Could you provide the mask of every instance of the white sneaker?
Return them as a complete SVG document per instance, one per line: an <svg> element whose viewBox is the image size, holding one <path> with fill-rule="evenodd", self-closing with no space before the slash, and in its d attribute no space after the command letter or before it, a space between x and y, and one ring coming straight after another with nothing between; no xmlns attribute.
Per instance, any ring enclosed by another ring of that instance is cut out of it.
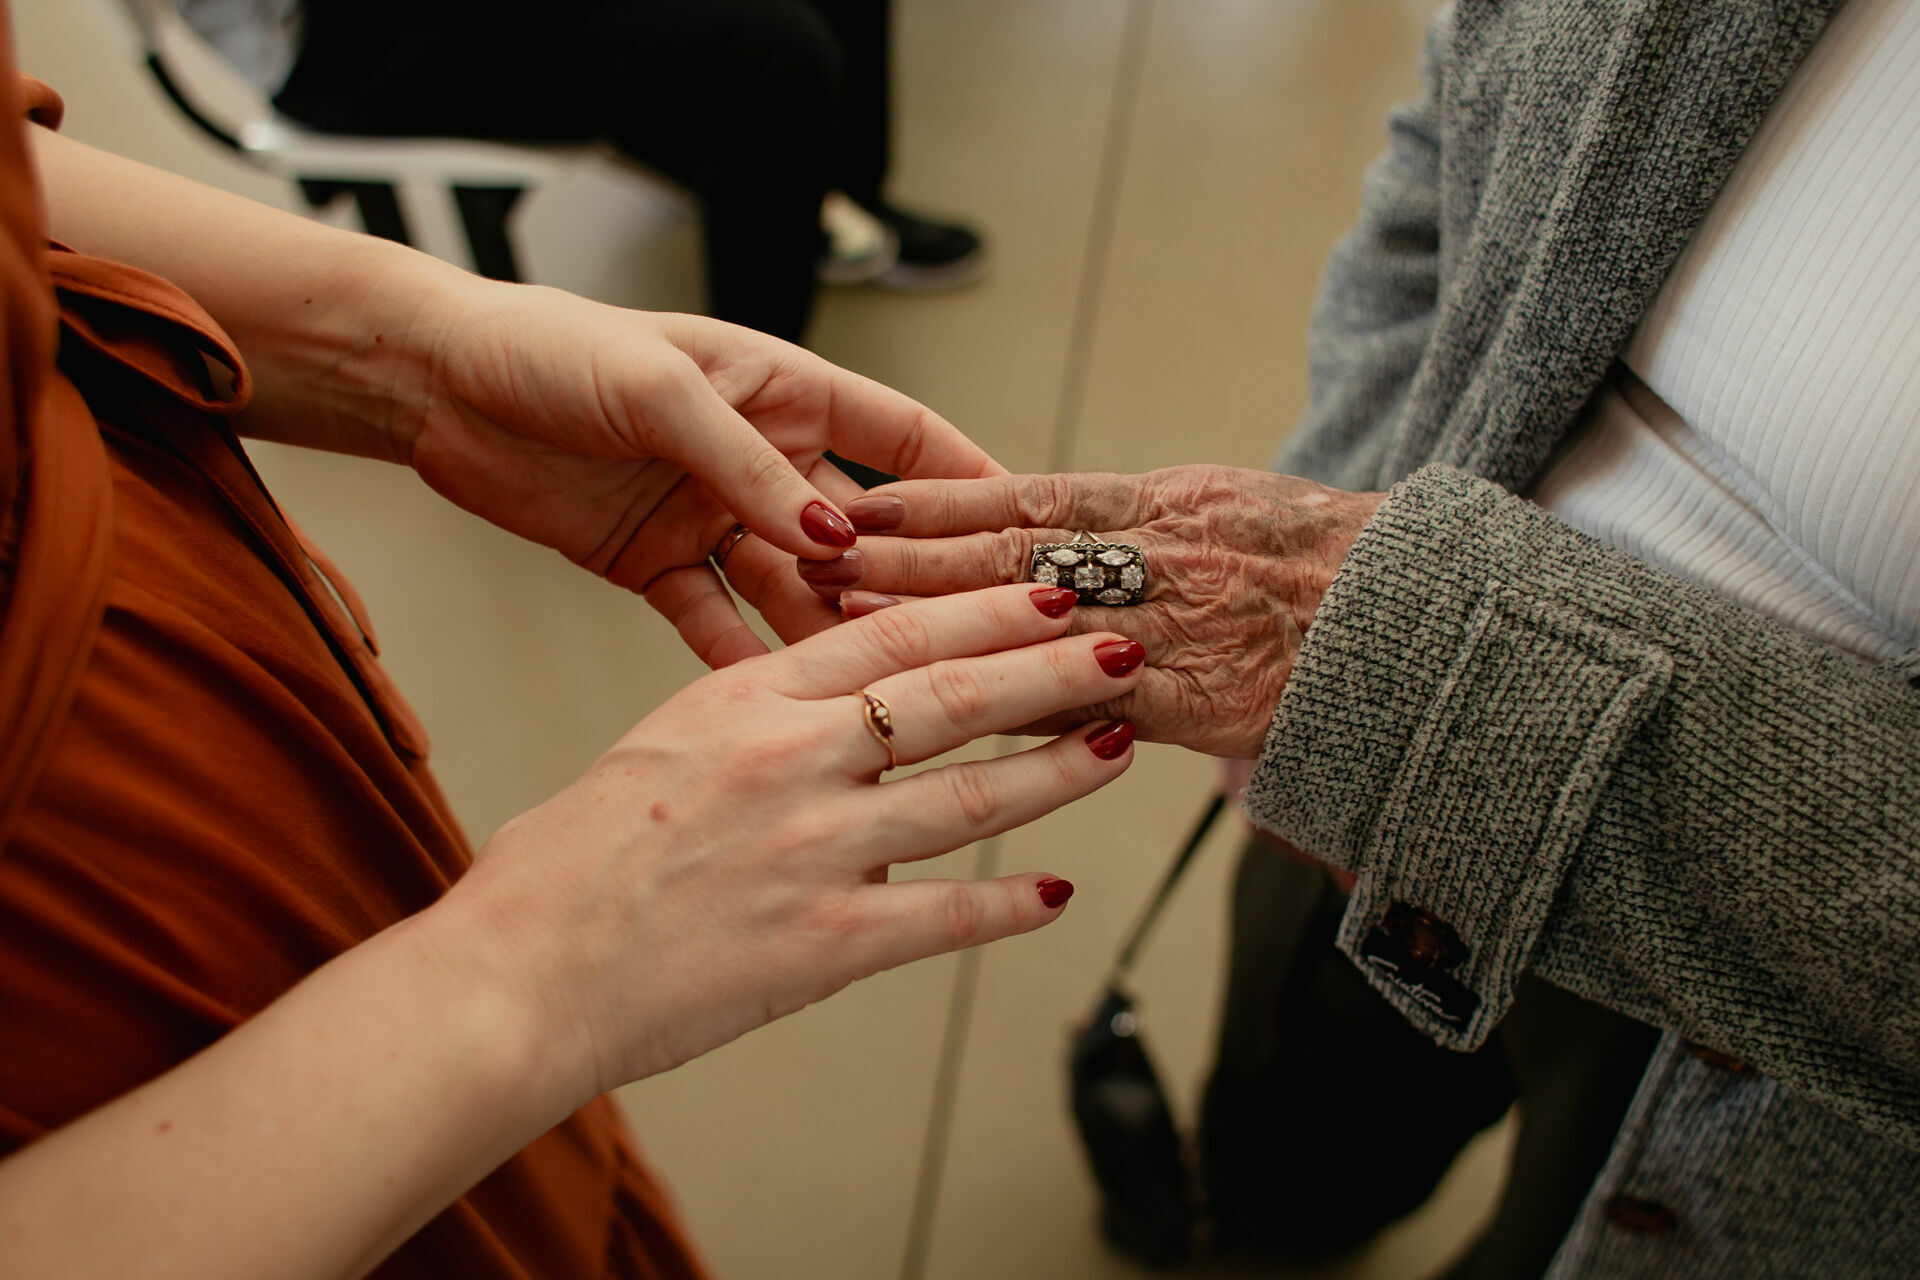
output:
<svg viewBox="0 0 1920 1280"><path fill-rule="evenodd" d="M869 282L893 268L899 257L900 242L897 232L838 191L831 191L824 198L821 209L821 225L827 239L826 252L817 267L818 280L828 285L851 285Z"/></svg>

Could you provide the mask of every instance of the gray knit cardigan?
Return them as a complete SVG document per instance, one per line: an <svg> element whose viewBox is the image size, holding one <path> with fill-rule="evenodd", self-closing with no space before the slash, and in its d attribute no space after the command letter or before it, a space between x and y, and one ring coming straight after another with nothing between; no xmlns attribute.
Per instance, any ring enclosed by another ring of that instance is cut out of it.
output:
<svg viewBox="0 0 1920 1280"><path fill-rule="evenodd" d="M1339 940L1390 1001L1443 1045L1476 1047L1505 1012L1524 969L1667 1030L1611 1156L1550 1274L1563 1277L1920 1277L1920 694L1917 659L1869 669L1586 537L1519 499L1578 417L1759 124L1836 5L1742 0L1462 0L1430 32L1420 100L1392 114L1389 150L1369 173L1360 222L1334 251L1313 318L1311 407L1278 466L1352 489L1393 489L1345 563L1308 634L1247 795L1252 818L1359 876ZM1390 946L1411 910L1449 926L1458 950L1424 969ZM1671 1214L1608 1213L1619 1197L1658 1202ZM1683 1040L1749 1064L1733 1071Z"/></svg>

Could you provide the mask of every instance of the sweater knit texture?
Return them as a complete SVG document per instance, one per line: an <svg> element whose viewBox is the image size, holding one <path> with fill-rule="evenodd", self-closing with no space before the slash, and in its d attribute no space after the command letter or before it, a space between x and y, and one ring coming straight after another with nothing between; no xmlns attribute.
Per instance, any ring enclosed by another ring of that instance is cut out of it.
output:
<svg viewBox="0 0 1920 1280"><path fill-rule="evenodd" d="M1582 535L1520 499L1579 416L1834 5L1717 0L1461 0L1431 31L1420 99L1393 113L1388 154L1369 171L1361 220L1331 257L1310 337L1313 400L1279 467L1348 488L1393 488L1343 567L1308 633L1246 799L1254 820L1359 876L1339 940L1389 1000L1443 1045L1474 1048L1501 1018L1523 969L1667 1030L1612 1155L1550 1274L1565 1277L1900 1276L1920 1275L1920 700L1917 655L1869 668ZM1429 990L1368 959L1368 942L1395 903L1432 913L1457 931L1465 955L1451 974L1469 995L1443 1012ZM1606 1210L1621 1195L1670 1208L1672 1231L1635 1231ZM1684 1040L1742 1060L1744 1072L1709 1065Z"/></svg>

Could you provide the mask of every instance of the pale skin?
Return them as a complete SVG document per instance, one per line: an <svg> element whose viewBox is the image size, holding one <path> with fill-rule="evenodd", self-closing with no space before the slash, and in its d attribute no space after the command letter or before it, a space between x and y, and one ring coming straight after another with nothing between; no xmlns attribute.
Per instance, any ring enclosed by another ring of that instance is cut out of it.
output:
<svg viewBox="0 0 1920 1280"><path fill-rule="evenodd" d="M334 959L213 1047L0 1162L0 1249L9 1277L337 1277L362 1275L484 1174L602 1090L673 1066L884 968L1041 927L1062 909L1036 871L976 882L887 879L890 864L924 859L1029 820L1111 781L1132 762L1126 743L1085 728L1023 753L880 781L886 752L865 728L855 690L869 688L892 704L900 763L925 761L979 736L1109 700L1140 685L1139 667L1111 676L1094 651L1113 634L1076 633L1021 584L911 604L770 654L745 629L703 556L737 519L782 555L830 556L800 520L807 507L852 492L818 463L824 447L916 476L987 476L999 470L936 414L785 344L703 320L614 311L549 291L484 283L405 250L328 230L32 130L55 237L167 276L203 302L249 357L260 391L239 425L248 433L412 464L444 495L652 599L719 668L646 717L568 789L498 831L445 899Z"/></svg>
<svg viewBox="0 0 1920 1280"><path fill-rule="evenodd" d="M553 289L491 283L403 247L321 226L30 127L54 238L160 275L197 300L237 342L257 381L252 404L235 421L240 434L411 465L448 499L633 591L644 592L713 667L766 650L745 626L705 557L736 521L788 555L830 560L852 541L820 542L800 522L807 507L856 495L860 489L821 456L829 449L898 476L970 478L1005 472L943 418L905 396L780 340L697 316L637 312L604 306Z"/></svg>

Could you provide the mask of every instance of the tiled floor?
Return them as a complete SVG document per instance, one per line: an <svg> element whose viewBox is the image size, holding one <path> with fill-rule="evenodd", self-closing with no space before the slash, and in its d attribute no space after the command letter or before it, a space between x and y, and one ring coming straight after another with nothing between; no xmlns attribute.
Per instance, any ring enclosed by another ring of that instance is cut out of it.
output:
<svg viewBox="0 0 1920 1280"><path fill-rule="evenodd" d="M905 389L943 411L1013 468L1145 469L1195 461L1261 465L1303 402L1305 321L1320 260L1355 208L1361 167L1379 146L1381 111L1410 90L1429 0L899 0L899 197L977 218L993 233L994 273L983 286L944 298L910 298L856 290L827 297L813 341L829 357ZM1101 798L953 858L962 870L1045 868L1080 887L1063 920L1037 935L886 975L625 1094L646 1145L678 1187L688 1215L723 1276L819 1280L1073 1280L1137 1274L1102 1250L1093 1228L1093 1199L1064 1115L1061 1058L1066 1035L1209 782L1206 761L1148 746L1126 779ZM447 790L477 835L543 797L700 668L643 605L443 505L407 474L353 461L261 450L263 467L293 513L330 547L370 600L390 665L432 729ZM519 229L535 277L629 305L696 306L692 227L671 200L611 169L587 168L530 200ZM290 193L212 150L182 127L116 44L108 0L15 0L23 62L67 91L71 133L282 204ZM1161 1068L1189 1112L1212 1034L1232 836L1213 840L1147 953L1137 986ZM1362 1255L1294 1276L1419 1280L1437 1269L1478 1220L1503 1165L1504 1130L1476 1144L1432 1206Z"/></svg>

